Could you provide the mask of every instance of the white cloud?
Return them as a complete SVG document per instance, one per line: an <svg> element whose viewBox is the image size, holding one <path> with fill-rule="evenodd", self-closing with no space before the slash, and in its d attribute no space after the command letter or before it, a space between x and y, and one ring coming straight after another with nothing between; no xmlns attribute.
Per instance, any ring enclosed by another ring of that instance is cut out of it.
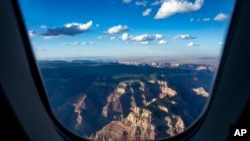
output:
<svg viewBox="0 0 250 141"><path fill-rule="evenodd" d="M124 33L121 37L120 39L124 41L127 40L131 39L129 38L131 37L127 34L129 33Z"/></svg>
<svg viewBox="0 0 250 141"><path fill-rule="evenodd" d="M157 43L161 45L163 44L166 44L168 42L165 40L161 40Z"/></svg>
<svg viewBox="0 0 250 141"><path fill-rule="evenodd" d="M41 25L40 28L42 29L46 29L48 27L45 25Z"/></svg>
<svg viewBox="0 0 250 141"><path fill-rule="evenodd" d="M143 45L148 45L149 43L149 41L143 41L139 43Z"/></svg>
<svg viewBox="0 0 250 141"><path fill-rule="evenodd" d="M159 8L157 13L154 18L155 19L160 19L167 18L177 13L184 13L196 11L200 9L203 6L204 0L195 0L195 2L193 3L186 0L167 0L165 1L164 1L160 8Z"/></svg>
<svg viewBox="0 0 250 141"><path fill-rule="evenodd" d="M94 45L96 43L92 42L82 42L82 45Z"/></svg>
<svg viewBox="0 0 250 141"><path fill-rule="evenodd" d="M102 36L98 36L97 39L102 39L103 37Z"/></svg>
<svg viewBox="0 0 250 141"><path fill-rule="evenodd" d="M123 33L121 37L119 37L120 40L127 41L129 40L134 41L140 44L149 44L151 41L158 40L162 39L163 35L161 34L143 34L135 36L130 35L127 33ZM162 40L161 42L163 42Z"/></svg>
<svg viewBox="0 0 250 141"><path fill-rule="evenodd" d="M80 45L80 42L65 42L67 43L62 43L65 45Z"/></svg>
<svg viewBox="0 0 250 141"><path fill-rule="evenodd" d="M155 39L157 40L162 38L162 34L155 34Z"/></svg>
<svg viewBox="0 0 250 141"><path fill-rule="evenodd" d="M83 43L77 42L67 42L62 44L67 45L81 45L79 44L86 45L92 45L96 43L94 42L81 42Z"/></svg>
<svg viewBox="0 0 250 141"><path fill-rule="evenodd" d="M90 29L93 23L90 19L90 21L86 23L77 23L75 22L66 24L62 27L49 28L48 27L46 32L39 35L45 36L43 37L47 38L51 38L52 36L57 37L64 35L73 36L86 32Z"/></svg>
<svg viewBox="0 0 250 141"><path fill-rule="evenodd" d="M199 45L192 42L190 42L190 44L189 42L187 46L190 47L198 46Z"/></svg>
<svg viewBox="0 0 250 141"><path fill-rule="evenodd" d="M211 18L207 18L209 17L205 18L197 17L199 18L194 19L196 18L190 18L190 22L200 22L201 21L206 22L211 21Z"/></svg>
<svg viewBox="0 0 250 141"><path fill-rule="evenodd" d="M137 41L147 41L158 40L162 38L162 35L160 34L156 34L152 35L148 34L143 34L141 35L140 35L132 37L132 40Z"/></svg>
<svg viewBox="0 0 250 141"><path fill-rule="evenodd" d="M144 1L137 1L136 0L135 5L140 6L145 6L143 7L147 6L147 1L143 0Z"/></svg>
<svg viewBox="0 0 250 141"><path fill-rule="evenodd" d="M96 23L96 27L99 27L101 25L97 24Z"/></svg>
<svg viewBox="0 0 250 141"><path fill-rule="evenodd" d="M113 36L109 38L111 39L109 40L113 40L117 38Z"/></svg>
<svg viewBox="0 0 250 141"><path fill-rule="evenodd" d="M155 37L156 36L147 34L143 34L141 35L137 35L139 36L132 37L132 40L140 42L143 41L151 41L155 39Z"/></svg>
<svg viewBox="0 0 250 141"><path fill-rule="evenodd" d="M228 18L228 15L223 13L221 13L217 14L214 18L214 21L222 21Z"/></svg>
<svg viewBox="0 0 250 141"><path fill-rule="evenodd" d="M184 34L182 35L178 35L173 38L175 39L184 40L188 39L192 39L197 38L188 34Z"/></svg>
<svg viewBox="0 0 250 141"><path fill-rule="evenodd" d="M210 18L203 18L204 23L205 22L210 21Z"/></svg>
<svg viewBox="0 0 250 141"><path fill-rule="evenodd" d="M49 39L58 38L62 36L63 35L59 35L57 36L43 36L44 39Z"/></svg>
<svg viewBox="0 0 250 141"><path fill-rule="evenodd" d="M200 88L193 88L192 90L198 95L200 95L204 97L208 97L209 95L209 93L205 91L206 90L202 87L198 87Z"/></svg>
<svg viewBox="0 0 250 141"><path fill-rule="evenodd" d="M70 28L75 26L77 29L85 31L89 29L92 25L93 22L91 21L87 22L86 24L78 23L75 22L66 24L65 25L66 28Z"/></svg>
<svg viewBox="0 0 250 141"><path fill-rule="evenodd" d="M79 45L81 43L77 42L73 42L72 45Z"/></svg>
<svg viewBox="0 0 250 141"><path fill-rule="evenodd" d="M37 33L35 31L31 30L29 32L28 30L28 35L31 37L33 37L37 35Z"/></svg>
<svg viewBox="0 0 250 141"><path fill-rule="evenodd" d="M124 1L122 2L127 4L131 2L133 0L122 0Z"/></svg>
<svg viewBox="0 0 250 141"><path fill-rule="evenodd" d="M142 13L143 16L148 16L152 10L153 9L149 8L144 11Z"/></svg>
<svg viewBox="0 0 250 141"><path fill-rule="evenodd" d="M154 6L162 4L164 0L158 0L160 1L157 0L153 2L152 1L151 5Z"/></svg>
<svg viewBox="0 0 250 141"><path fill-rule="evenodd" d="M106 31L106 33L111 34L115 34L127 31L129 30L128 27L129 26L124 25L126 26L118 25L116 26L114 26L110 28Z"/></svg>
<svg viewBox="0 0 250 141"><path fill-rule="evenodd" d="M94 42L89 42L89 45L94 45L96 43Z"/></svg>

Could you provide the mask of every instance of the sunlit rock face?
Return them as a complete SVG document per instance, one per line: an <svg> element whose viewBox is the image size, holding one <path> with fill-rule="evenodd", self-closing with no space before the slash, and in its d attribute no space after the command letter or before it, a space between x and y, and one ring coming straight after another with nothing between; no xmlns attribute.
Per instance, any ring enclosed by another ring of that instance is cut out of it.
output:
<svg viewBox="0 0 250 141"><path fill-rule="evenodd" d="M177 92L169 87L166 81L154 80L156 86L159 90L159 94L154 97L150 99L146 97L145 93L147 93L148 89L152 83L146 84L140 81L136 80L131 80L125 81L119 83L117 87L113 92L108 95L106 100L107 102L103 107L102 116L106 118L113 116L113 121L106 125L100 130L90 139L97 140L152 140L156 139L156 133L155 128L161 126L166 128L164 135L173 136L184 131L185 125L183 121L180 116L176 115L169 110L166 101L171 105L177 104L173 101L169 102L167 99L177 96ZM152 121L153 118L159 118L151 112L150 108L155 107L152 105L156 105L155 109L162 111L166 116L162 118L160 123L154 124ZM124 101L122 95L125 96L125 95L129 96L129 101L127 101L127 105L122 105L121 101ZM129 112L126 117L123 116L127 114L122 111L127 108ZM159 105L155 103L162 101L164 103ZM136 99L138 96L135 95L140 95L140 99ZM137 85L137 87L133 87L133 85ZM137 103L143 103L141 105ZM148 101L145 99L149 99Z"/></svg>
<svg viewBox="0 0 250 141"><path fill-rule="evenodd" d="M138 108L140 107L134 107L127 117L118 121L113 121L105 126L99 131L97 132L95 137L94 140L100 140L104 139L113 140L124 140L122 139L131 140L151 140L155 139L154 126L151 122L152 118L151 113L149 110Z"/></svg>

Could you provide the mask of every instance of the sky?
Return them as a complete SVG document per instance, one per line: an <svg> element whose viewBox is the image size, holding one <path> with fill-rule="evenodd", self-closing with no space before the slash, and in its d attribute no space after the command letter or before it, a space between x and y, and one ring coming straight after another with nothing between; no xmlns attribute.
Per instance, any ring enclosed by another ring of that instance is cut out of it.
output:
<svg viewBox="0 0 250 141"><path fill-rule="evenodd" d="M19 2L29 38L32 45L33 51L37 59L58 59L94 57L122 57L126 58L139 57L155 57L159 56L174 57L216 57L220 56L224 43L234 6L234 0L59 0L19 0Z"/></svg>

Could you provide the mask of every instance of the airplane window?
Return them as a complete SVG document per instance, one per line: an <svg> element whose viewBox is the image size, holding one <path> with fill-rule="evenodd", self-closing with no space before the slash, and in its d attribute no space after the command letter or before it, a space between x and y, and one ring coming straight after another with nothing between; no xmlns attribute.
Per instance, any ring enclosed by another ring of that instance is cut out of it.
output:
<svg viewBox="0 0 250 141"><path fill-rule="evenodd" d="M74 134L85 139L96 140L146 140L165 139L180 134L193 125L199 118L210 98L213 81L220 59L225 37L234 5L235 0L111 0L62 0L58 1L48 0L19 0L21 10L34 55L36 59L47 94L47 97L54 115L62 125Z"/></svg>

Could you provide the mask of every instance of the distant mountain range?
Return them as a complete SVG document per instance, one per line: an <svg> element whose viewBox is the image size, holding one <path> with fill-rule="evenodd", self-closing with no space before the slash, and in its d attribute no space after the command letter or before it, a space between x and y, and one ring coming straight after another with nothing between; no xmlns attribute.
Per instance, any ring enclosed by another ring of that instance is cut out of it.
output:
<svg viewBox="0 0 250 141"><path fill-rule="evenodd" d="M39 62L41 72L47 92L49 102L56 117L64 126L75 134L84 138L94 140L150 140L166 138L182 132L192 124L198 117L202 111L208 99L215 67L208 64L185 64L158 62L153 62L141 63L120 61L116 62L98 61L79 60L70 62L60 61L45 61Z"/></svg>

